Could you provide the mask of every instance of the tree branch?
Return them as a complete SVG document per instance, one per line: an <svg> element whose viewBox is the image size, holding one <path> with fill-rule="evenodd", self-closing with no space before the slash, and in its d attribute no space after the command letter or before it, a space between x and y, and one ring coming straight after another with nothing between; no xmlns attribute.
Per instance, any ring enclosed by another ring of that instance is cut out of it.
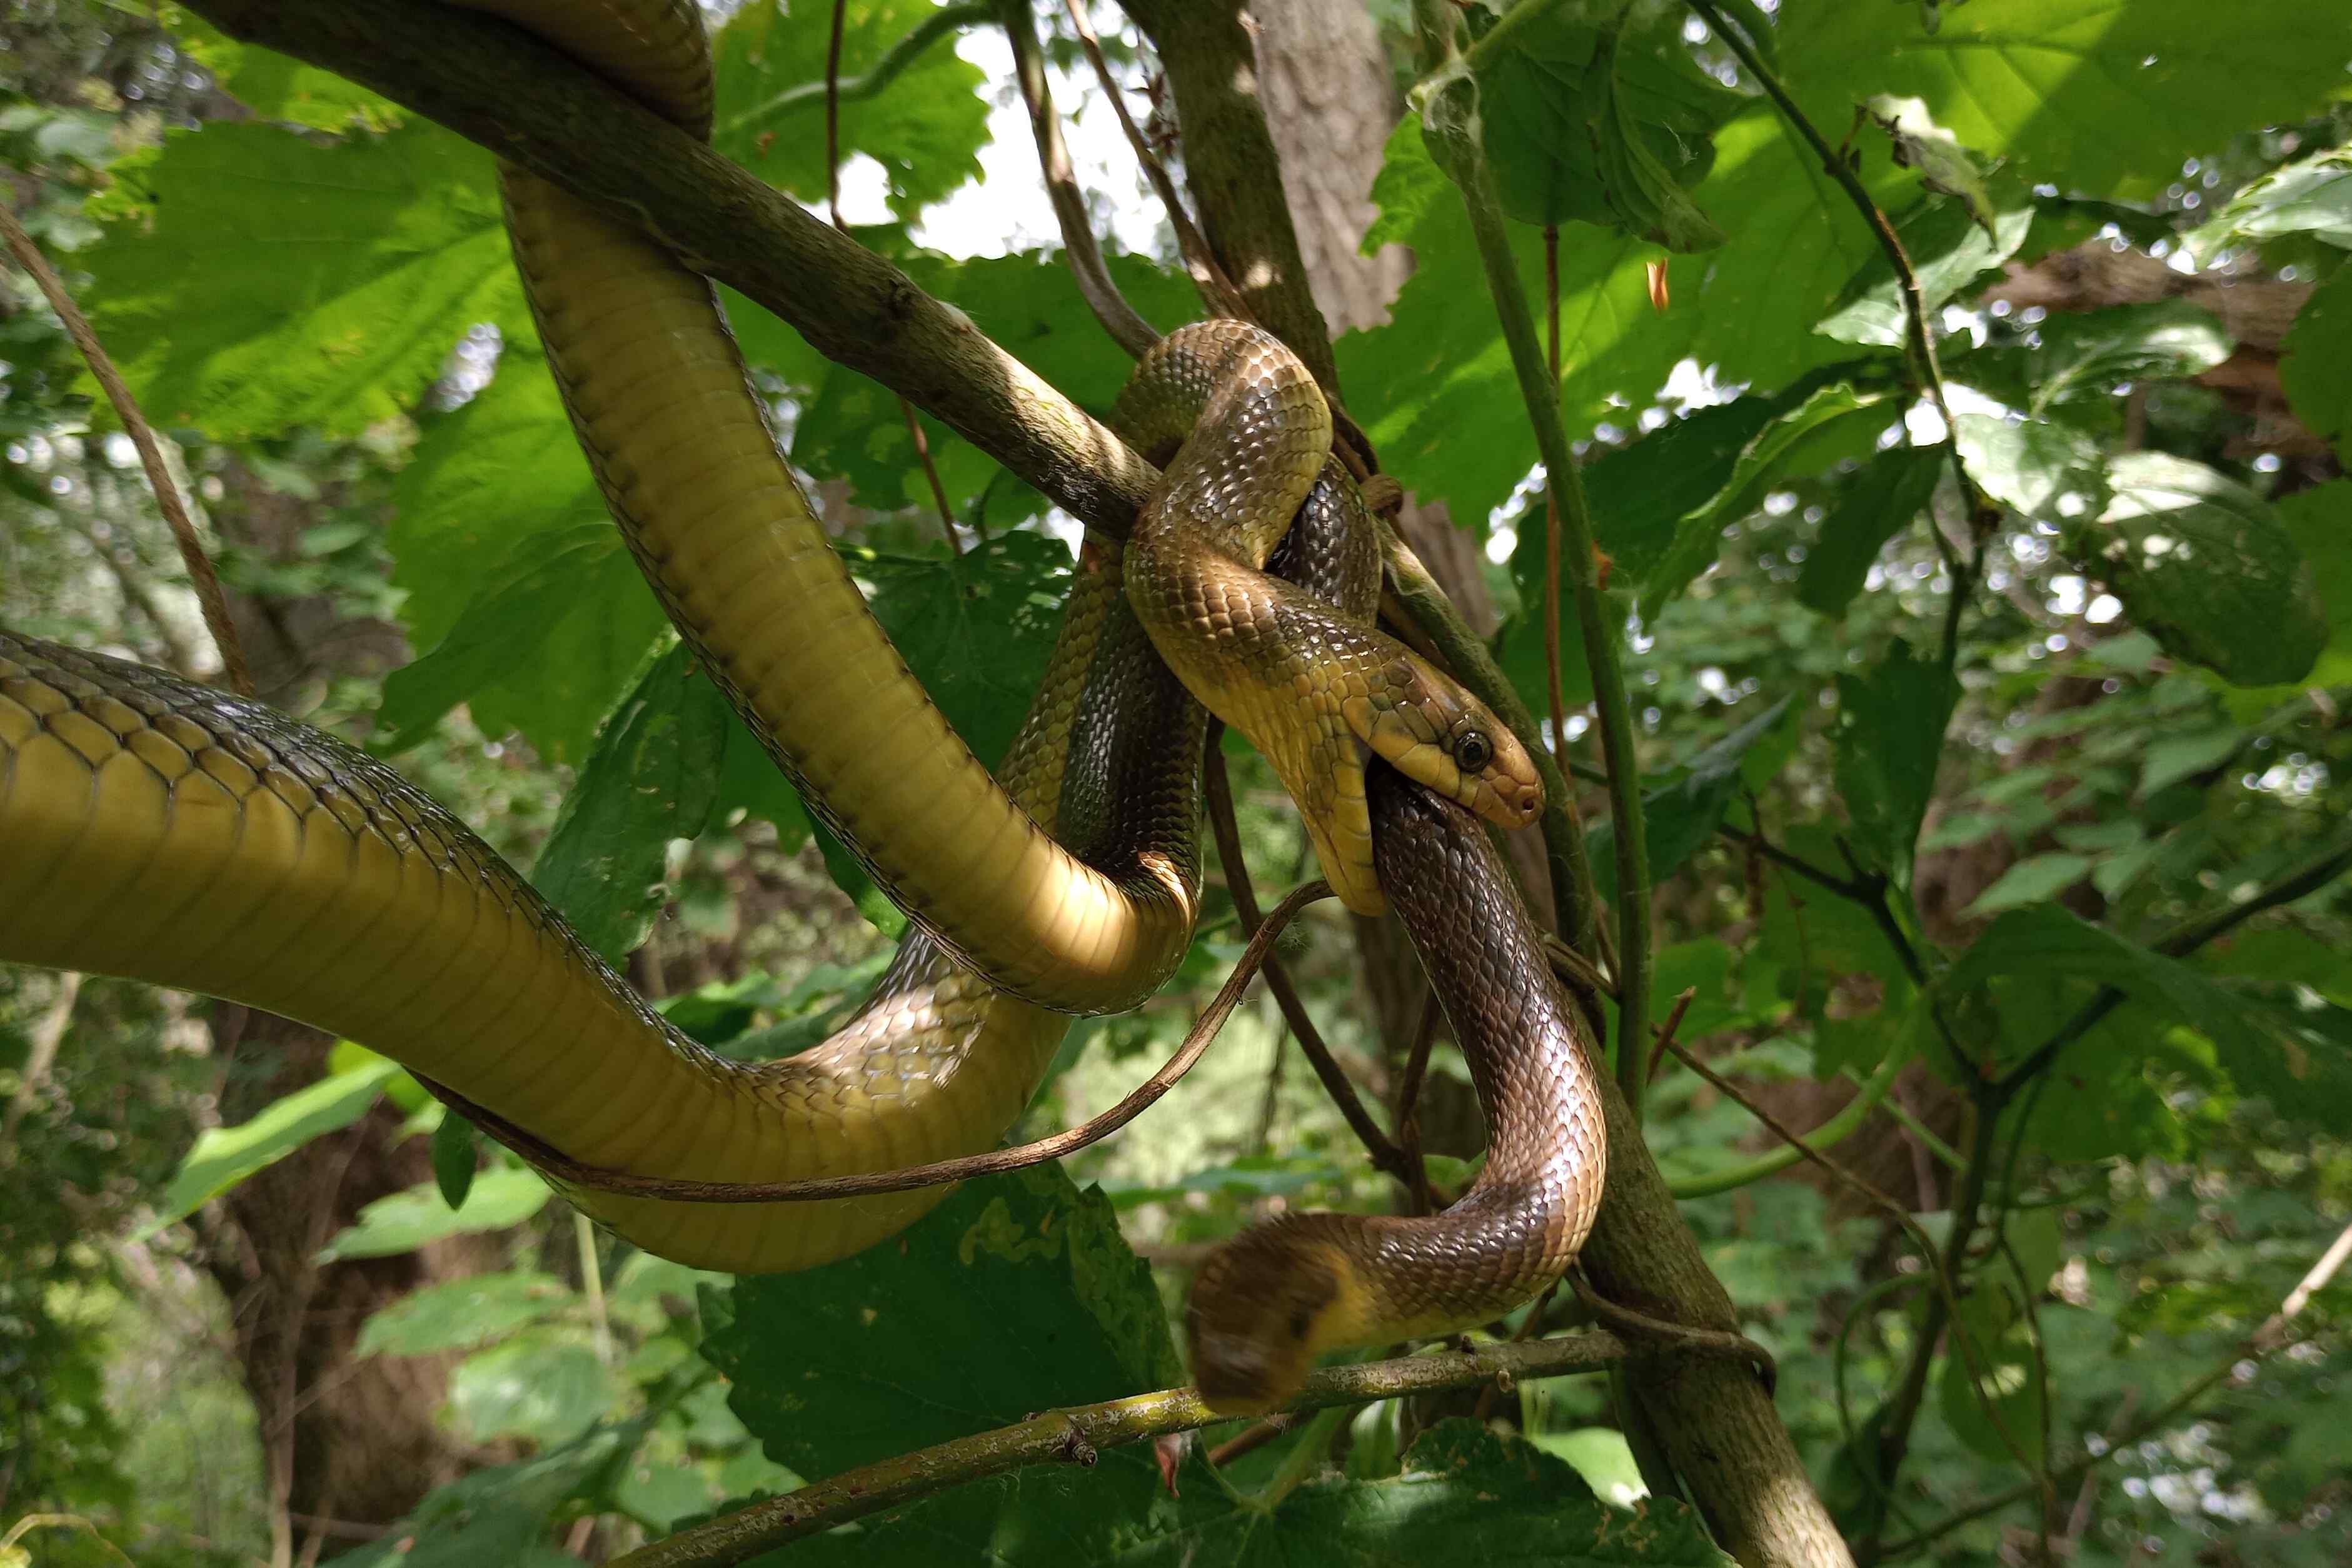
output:
<svg viewBox="0 0 2352 1568"><path fill-rule="evenodd" d="M1100 1448L1213 1426L1223 1421L1188 1387L1044 1413L1019 1423L864 1466L689 1530L613 1560L608 1568L719 1568L939 1490L1028 1465L1051 1462L1095 1463ZM1570 1336L1329 1368L1316 1373L1283 1410L1297 1412L1471 1387L1504 1377L1522 1382L1601 1369L1626 1354L1624 1344L1607 1332L1589 1331Z"/></svg>
<svg viewBox="0 0 2352 1568"><path fill-rule="evenodd" d="M283 5L269 0L194 0L190 7L237 39L275 48L352 79L547 178L676 249L687 262L777 313L827 358L875 378L943 421L1092 528L1123 538L1157 481L1157 471L1109 430L985 336L959 310L926 294L901 271L584 68L509 25L424 0L352 0L334 5Z"/></svg>

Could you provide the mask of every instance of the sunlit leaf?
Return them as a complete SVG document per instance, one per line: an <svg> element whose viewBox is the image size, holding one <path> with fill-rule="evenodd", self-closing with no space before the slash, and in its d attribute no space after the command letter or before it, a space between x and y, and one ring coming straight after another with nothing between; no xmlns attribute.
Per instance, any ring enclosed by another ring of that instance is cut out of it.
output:
<svg viewBox="0 0 2352 1568"><path fill-rule="evenodd" d="M395 1062L377 1058L284 1096L236 1126L210 1128L200 1134L171 1183L156 1201L156 1215L146 1235L179 1218L316 1138L352 1124L374 1103L387 1080L400 1069Z"/></svg>

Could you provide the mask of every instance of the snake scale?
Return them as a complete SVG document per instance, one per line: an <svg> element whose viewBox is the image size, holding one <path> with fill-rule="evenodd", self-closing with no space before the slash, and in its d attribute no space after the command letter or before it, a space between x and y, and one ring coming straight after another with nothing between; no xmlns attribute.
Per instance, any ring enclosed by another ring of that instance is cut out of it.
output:
<svg viewBox="0 0 2352 1568"><path fill-rule="evenodd" d="M1598 1098L1580 1040L1504 872L1467 813L1517 827L1541 806L1529 758L1474 697L1370 626L1379 570L1360 499L1330 452L1329 412L1301 363L1267 333L1228 321L1179 330L1144 358L1112 418L1165 475L1127 547L1089 540L1045 684L996 777L964 747L897 657L777 450L709 284L662 248L519 168L501 172L516 259L566 406L617 523L679 633L775 759L914 923L875 992L835 1036L798 1057L751 1065L717 1058L664 1022L463 824L380 762L268 709L155 670L0 630L0 959L121 975L236 1000L361 1040L581 1164L646 1177L761 1183L894 1169L993 1148L1025 1106L1074 1014L1131 1008L1163 982L1188 946L1199 900L1198 775L1206 708L1258 744L1300 805L1325 874L1351 909L1405 917L1470 1059L1492 1134L1485 1173L1438 1216L1288 1215L1244 1232L1203 1266L1187 1313L1196 1376L1220 1409L1258 1409L1286 1395L1321 1352L1486 1321L1559 1276L1589 1228L1602 1174ZM801 1203L708 1204L566 1187L583 1210L654 1253L744 1273L810 1267L869 1246L919 1217L946 1188ZM466 0L552 42L698 135L709 132L712 83L701 16L692 0ZM1290 582L1262 570L1279 545Z"/></svg>

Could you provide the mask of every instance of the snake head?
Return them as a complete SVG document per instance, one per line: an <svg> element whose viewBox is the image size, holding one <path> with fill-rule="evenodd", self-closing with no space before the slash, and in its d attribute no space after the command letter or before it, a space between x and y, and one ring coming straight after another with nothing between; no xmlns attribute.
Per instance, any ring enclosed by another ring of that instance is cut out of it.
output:
<svg viewBox="0 0 2352 1568"><path fill-rule="evenodd" d="M1480 700L1418 657L1401 650L1381 671L1373 699L1364 705L1359 737L1401 773L1507 829L1533 823L1543 805L1543 789L1531 758L1512 731Z"/></svg>

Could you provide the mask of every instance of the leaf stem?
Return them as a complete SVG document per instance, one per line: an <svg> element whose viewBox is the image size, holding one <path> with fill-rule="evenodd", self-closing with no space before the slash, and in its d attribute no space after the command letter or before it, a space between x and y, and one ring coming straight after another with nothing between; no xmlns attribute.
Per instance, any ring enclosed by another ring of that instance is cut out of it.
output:
<svg viewBox="0 0 2352 1568"><path fill-rule="evenodd" d="M608 1568L723 1568L789 1542L942 1489L1021 1467L1055 1461L1089 1463L1100 1448L1213 1426L1223 1420L1189 1387L1043 1413L1027 1420L864 1466L684 1531L613 1560ZM1312 1375L1284 1410L1318 1410L1480 1385L1505 1374L1521 1383L1605 1368L1626 1354L1625 1345L1612 1334L1595 1331L1523 1343L1507 1343L1324 1369Z"/></svg>
<svg viewBox="0 0 2352 1568"><path fill-rule="evenodd" d="M255 687L220 584L155 434L109 354L53 268L5 203L0 203L0 238L44 294L121 419L141 459L144 474L173 533L218 652L229 687L240 696L253 697Z"/></svg>
<svg viewBox="0 0 2352 1568"><path fill-rule="evenodd" d="M1650 963L1650 874L1640 786L1639 758L1619 654L1620 632L1610 621L1599 584L1591 519L1581 479L1561 423L1556 384L1550 380L1490 173L1479 151L1440 135L1433 142L1462 194L1547 476L1549 491L1558 499L1566 570L1575 589L1579 619L1595 696L1607 772L1618 876L1618 989L1617 1075L1630 1109L1639 1117L1644 1083L1644 1024Z"/></svg>
<svg viewBox="0 0 2352 1568"><path fill-rule="evenodd" d="M1729 21L1715 0L1685 0L1690 9L1705 21L1767 94L1786 121L1816 153L1825 172L1852 200L1892 268L1902 300L1906 328L1906 353L1912 360L1919 388L1944 424L1946 447L1963 507L1973 511L1975 490L1962 461L1921 286L1892 222L1871 196L1847 158L1831 146L1765 61L1745 31ZM1949 668L1956 657L1960 608L1972 592L1979 556L1965 563L1930 514L1929 533L1952 581L1946 619L1942 661Z"/></svg>

